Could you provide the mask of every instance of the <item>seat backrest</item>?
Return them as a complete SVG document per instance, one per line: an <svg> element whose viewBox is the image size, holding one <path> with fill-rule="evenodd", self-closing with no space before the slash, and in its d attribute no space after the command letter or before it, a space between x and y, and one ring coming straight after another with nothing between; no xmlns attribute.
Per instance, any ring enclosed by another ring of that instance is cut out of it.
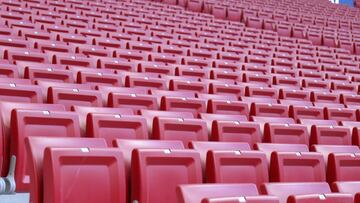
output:
<svg viewBox="0 0 360 203"><path fill-rule="evenodd" d="M202 173L200 159L198 152L191 150L154 149L137 149L132 152L131 175L131 199L133 203L134 201L141 202L156 202L158 203L177 202L176 187L181 184L193 184L202 183Z"/></svg>
<svg viewBox="0 0 360 203"><path fill-rule="evenodd" d="M45 148L43 165L44 183L44 202L60 203L62 199L72 202L85 202L92 203L99 202L110 203L115 202L122 203L126 203L126 195L125 172L122 154L119 150L102 148L49 148Z"/></svg>
<svg viewBox="0 0 360 203"><path fill-rule="evenodd" d="M79 123L77 114L73 112L57 111L27 110L17 109L19 110L14 109L11 114L11 125L10 148L10 155L15 155L17 159L17 162L15 170L15 180L17 184L17 191L29 191L31 184L30 186L28 163L29 157L26 151L24 142L26 137L80 137Z"/></svg>
<svg viewBox="0 0 360 203"><path fill-rule="evenodd" d="M206 170L206 176L207 182L214 183L252 183L257 185L258 187L265 182L269 181L268 167L265 153L257 151L212 151L212 150L207 153Z"/></svg>
<svg viewBox="0 0 360 203"><path fill-rule="evenodd" d="M266 183L262 186L261 190L262 194L277 196L279 198L280 202L281 203L287 203L287 200L289 196L294 195L317 194L322 194L331 193L331 191L329 186L326 182L312 183Z"/></svg>
<svg viewBox="0 0 360 203"><path fill-rule="evenodd" d="M0 111L1 127L2 129L0 133L0 158L0 165L1 173L4 177L7 173L8 168L10 153L10 147L11 125L11 113L13 109L29 109L36 110L53 111L51 110L58 111L64 111L65 109L63 105L59 104L43 104L27 103L5 102L0 102Z"/></svg>
<svg viewBox="0 0 360 203"><path fill-rule="evenodd" d="M135 140L121 139L117 139L115 142L115 146L123 153L126 169L127 171L130 170L132 153L134 149L184 149L184 145L181 141L173 140L143 140Z"/></svg>
<svg viewBox="0 0 360 203"><path fill-rule="evenodd" d="M43 169L44 151L46 147L64 147L68 148L77 147L83 148L84 147L94 147L98 148L98 147L102 148L107 147L105 140L100 138L56 138L34 137L29 137L25 139L26 148L27 152L30 157L30 164L29 173L32 186L30 190L30 201L42 203L43 201Z"/></svg>
<svg viewBox="0 0 360 203"><path fill-rule="evenodd" d="M355 194L359 193L360 189L359 191L360 185L360 181L336 181L330 186L332 186L332 190L335 192L343 193L347 193L355 195Z"/></svg>
<svg viewBox="0 0 360 203"><path fill-rule="evenodd" d="M271 154L270 171L270 181L273 182L321 182L326 181L326 172L325 163L322 154L315 152L275 152Z"/></svg>
<svg viewBox="0 0 360 203"><path fill-rule="evenodd" d="M91 113L111 114L126 115L133 115L134 113L131 109L127 108L118 108L100 107L96 107L82 106L78 106L74 105L76 106L72 106L72 111L74 111L78 114L80 123L80 125L82 136L85 136L86 128L86 122L88 114Z"/></svg>
<svg viewBox="0 0 360 203"><path fill-rule="evenodd" d="M248 143L238 142L205 142L197 141L193 141L189 143L189 148L194 149L200 153L200 158L204 168L208 151L213 150L225 150L236 151L234 150L243 151L250 151L251 149Z"/></svg>
<svg viewBox="0 0 360 203"><path fill-rule="evenodd" d="M308 152L309 150L307 145L303 144L284 144L266 143L258 143L255 145L255 149L266 153L267 158L269 163L270 163L270 158L272 153L275 152Z"/></svg>
<svg viewBox="0 0 360 203"><path fill-rule="evenodd" d="M146 120L141 116L127 115L111 114L93 113L89 113L87 117L87 121L86 134L87 137L91 137L104 138L107 142L108 146L113 146L116 139L148 139L148 133L146 124Z"/></svg>
<svg viewBox="0 0 360 203"><path fill-rule="evenodd" d="M358 146L350 145L312 145L311 147L311 151L319 152L322 154L323 154L325 162L326 164L328 161L328 157L330 153L360 153L360 150Z"/></svg>
<svg viewBox="0 0 360 203"><path fill-rule="evenodd" d="M258 191L255 184L187 184L189 185L183 184L185 185L179 185L177 189L178 203L199 203L202 199L209 198L227 197L248 196L255 196L259 195Z"/></svg>

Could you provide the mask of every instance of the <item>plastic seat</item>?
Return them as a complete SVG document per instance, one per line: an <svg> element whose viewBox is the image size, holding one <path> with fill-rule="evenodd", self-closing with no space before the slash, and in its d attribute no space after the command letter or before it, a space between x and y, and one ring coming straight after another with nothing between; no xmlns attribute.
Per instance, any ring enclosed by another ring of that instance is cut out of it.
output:
<svg viewBox="0 0 360 203"><path fill-rule="evenodd" d="M158 110L158 106L157 101L155 96L149 95L136 94L128 93L119 93L113 92L109 94L108 98L108 106L110 107L131 108L134 112L134 114L138 114L139 110L144 109L154 110Z"/></svg>
<svg viewBox="0 0 360 203"><path fill-rule="evenodd" d="M81 84L89 84L93 86L98 85L118 86L121 86L122 84L121 77L118 75L109 73L101 72L83 71L79 71L77 74L77 82Z"/></svg>
<svg viewBox="0 0 360 203"><path fill-rule="evenodd" d="M210 83L209 86L209 92L210 94L225 95L234 95L238 97L245 96L245 86L241 86L232 84L225 84L227 83L222 84Z"/></svg>
<svg viewBox="0 0 360 203"><path fill-rule="evenodd" d="M308 202L315 203L322 202L337 203L344 202L349 202L349 195L345 194L332 194L329 185L325 182L317 183L266 183L262 188L263 193L269 195L277 196L281 203L304 203ZM344 197L346 199L340 199ZM329 199L326 198L329 196Z"/></svg>
<svg viewBox="0 0 360 203"><path fill-rule="evenodd" d="M132 154L131 181L132 190L131 199L132 201L147 202L156 202L160 203L167 202L177 202L177 197L175 191L176 187L181 184L193 184L202 182L202 172L201 168L200 157L198 153L190 150L156 149L135 149Z"/></svg>
<svg viewBox="0 0 360 203"><path fill-rule="evenodd" d="M152 139L165 140L181 140L186 148L191 141L208 141L208 134L206 124L206 122L200 119L176 118L166 118L161 116L159 117L154 117L153 122L152 135Z"/></svg>
<svg viewBox="0 0 360 203"><path fill-rule="evenodd" d="M133 115L134 113L131 109L127 108L115 108L99 107L79 106L76 105L72 106L71 110L76 112L78 114L80 127L81 131L82 137L85 137L86 135L86 125L87 117L90 113L97 114L125 115Z"/></svg>
<svg viewBox="0 0 360 203"><path fill-rule="evenodd" d="M31 158L30 159L30 168L29 175L33 185L30 189L30 201L42 203L46 201L43 200L44 191L43 178L44 173L43 172L44 154L44 150L48 147L55 147L78 148L102 148L107 147L104 139L86 138L55 138L33 137L29 137L25 139L26 149Z"/></svg>
<svg viewBox="0 0 360 203"><path fill-rule="evenodd" d="M30 183L28 171L29 171L27 163L28 156L25 150L24 140L27 137L80 137L80 132L78 116L72 112L53 111L43 110L26 110L16 109L11 112L11 127L12 131L10 138L10 154L17 156L17 164L15 170L15 178L17 185L17 191L25 192L30 190Z"/></svg>
<svg viewBox="0 0 360 203"><path fill-rule="evenodd" d="M186 91L198 93L207 93L207 89L206 85L200 82L194 81L189 80L184 78L184 80L181 80L173 79L169 81L169 90L174 91Z"/></svg>
<svg viewBox="0 0 360 203"><path fill-rule="evenodd" d="M360 153L331 153L328 157L328 166L327 181L330 183L337 181L360 181L360 177L358 172L357 172L359 169Z"/></svg>
<svg viewBox="0 0 360 203"><path fill-rule="evenodd" d="M304 144L309 145L309 134L305 125L293 124L268 123L266 123L264 127L264 140L265 142L274 143L278 143L297 144Z"/></svg>
<svg viewBox="0 0 360 203"><path fill-rule="evenodd" d="M252 116L275 117L288 117L289 113L288 106L283 105L279 104L273 104L267 103L269 104L263 103L252 103L251 106L251 110L250 112Z"/></svg>
<svg viewBox="0 0 360 203"><path fill-rule="evenodd" d="M130 174L131 165L132 153L134 149L184 149L184 145L181 141L173 140L136 140L122 139L118 139L114 141L114 146L118 148L123 154L125 165L127 177L130 177L129 172Z"/></svg>
<svg viewBox="0 0 360 203"><path fill-rule="evenodd" d="M323 108L310 106L306 106L294 105L289 107L289 115L295 120L310 119L317 120L324 119L324 113Z"/></svg>
<svg viewBox="0 0 360 203"><path fill-rule="evenodd" d="M351 138L352 133L348 127L339 126L327 125L329 126L324 126L320 124L319 124L311 126L311 130L310 143L311 145L315 144L336 145L351 145L352 141Z"/></svg>
<svg viewBox="0 0 360 203"><path fill-rule="evenodd" d="M333 108L329 107L324 109L325 113L325 118L329 120L335 120L339 122L344 121L357 121L356 109L342 108Z"/></svg>
<svg viewBox="0 0 360 203"><path fill-rule="evenodd" d="M78 148L67 149L65 148L46 148L44 152L43 169L44 179L44 202L61 202L61 199L66 198L67 201L72 201L76 202L80 201L93 202L113 202L126 203L126 192L125 171L122 153L115 149ZM74 188L68 186L75 185L79 186ZM103 166L109 169L107 170L103 170ZM76 175L77 179L74 179L74 175ZM62 170L66 167L66 171ZM80 166L83 170L79 170Z"/></svg>
<svg viewBox="0 0 360 203"><path fill-rule="evenodd" d="M242 197L237 197L219 198L209 198L203 199L201 203L237 203L242 201L246 201L248 203L279 203L279 201L277 197L269 196L240 196Z"/></svg>
<svg viewBox="0 0 360 203"><path fill-rule="evenodd" d="M177 190L178 198L178 203L197 203L201 201L206 198L230 197L245 196L258 196L259 194L255 184L184 184L178 186Z"/></svg>
<svg viewBox="0 0 360 203"><path fill-rule="evenodd" d="M212 183L252 183L257 185L258 187L265 182L268 182L269 177L268 172L267 162L265 153L256 151L229 151L231 150L224 151L212 150L207 153L206 168L206 176L207 182Z"/></svg>
<svg viewBox="0 0 360 203"><path fill-rule="evenodd" d="M322 182L326 181L325 165L324 160L322 154L314 152L273 152L271 155L270 172L271 176L270 177L270 182Z"/></svg>
<svg viewBox="0 0 360 203"><path fill-rule="evenodd" d="M88 68L92 67L96 67L96 64L90 59L83 55L75 54L71 55L66 53L51 53L49 52L48 54L50 62L51 60L53 64L57 64L71 66L88 67Z"/></svg>
<svg viewBox="0 0 360 203"><path fill-rule="evenodd" d="M274 152L309 152L309 149L307 145L303 144L287 144L269 143L257 143L254 148L265 153L269 164L270 166L271 154Z"/></svg>
<svg viewBox="0 0 360 203"><path fill-rule="evenodd" d="M189 144L189 148L193 149L199 152L203 168L205 170L206 159L208 151L213 150L217 150L222 151L226 150L235 151L235 150L242 151L250 151L251 149L248 143L242 142L209 142L195 141L191 141Z"/></svg>
<svg viewBox="0 0 360 203"><path fill-rule="evenodd" d="M15 109L30 109L34 110L55 111L64 111L65 109L63 105L43 104L23 103L11 102L7 102L3 101L1 102L0 103L0 109L2 124L1 123L2 128L1 139L0 145L1 149L0 151L2 159L0 159L0 164L1 174L4 175L7 173L10 155L10 151L11 131L11 112Z"/></svg>
<svg viewBox="0 0 360 203"><path fill-rule="evenodd" d="M14 83L10 82L6 84L7 83L4 83L0 84L0 99L3 101L31 103L42 103L42 92L40 87L33 85L17 84L15 79Z"/></svg>
<svg viewBox="0 0 360 203"><path fill-rule="evenodd" d="M127 75L125 78L125 86L128 87L138 87L150 89L166 89L166 85L165 80L158 78L150 77L144 76L146 77L133 76Z"/></svg>
<svg viewBox="0 0 360 203"><path fill-rule="evenodd" d="M91 137L100 138L104 138L107 142L108 146L113 146L116 139L148 139L148 137L146 121L143 117L139 116L124 115L118 114L114 114L88 113L86 121L86 136Z"/></svg>
<svg viewBox="0 0 360 203"><path fill-rule="evenodd" d="M96 64L97 64L97 68L114 70L119 71L125 71L134 72L136 71L138 67L138 63L137 62L129 61L118 59L103 57L97 57Z"/></svg>
<svg viewBox="0 0 360 203"><path fill-rule="evenodd" d="M165 65L161 63L145 62L143 62L139 64L139 72L148 73L156 73L162 75L175 75L175 68L177 67L169 65Z"/></svg>
<svg viewBox="0 0 360 203"><path fill-rule="evenodd" d="M45 69L41 68L30 67L26 67L24 71L24 78L27 78L33 80L31 81L40 80L53 81L58 82L71 83L75 82L71 71L67 70L56 69L50 68Z"/></svg>
<svg viewBox="0 0 360 203"><path fill-rule="evenodd" d="M270 88L258 87L253 87L247 86L246 89L246 96L251 97L264 97L268 98L277 99L279 98L279 94L277 89Z"/></svg>
<svg viewBox="0 0 360 203"><path fill-rule="evenodd" d="M351 153L355 154L356 153L360 153L360 150L358 146L346 145L312 145L311 150L313 151L322 153L324 157L325 162L327 165L329 153L330 154L333 153Z"/></svg>
<svg viewBox="0 0 360 203"><path fill-rule="evenodd" d="M96 91L88 90L82 90L74 88L72 89L68 88L54 87L50 87L48 90L48 103L57 104L63 104L66 108L67 110L71 110L71 106L76 105L83 106L102 107L102 101L100 92Z"/></svg>
<svg viewBox="0 0 360 203"><path fill-rule="evenodd" d="M249 108L247 103L237 101L224 100L227 99L226 96L222 95L216 95L216 96L224 98L220 100L216 99L212 99L208 100L207 107L207 111L208 113L219 114L230 114L243 115L248 117L249 115Z"/></svg>
<svg viewBox="0 0 360 203"><path fill-rule="evenodd" d="M360 181L339 181L335 182L331 185L334 192L345 193L346 193L358 196L357 194L360 192L359 188L360 184ZM358 199L357 197L356 199Z"/></svg>
<svg viewBox="0 0 360 203"><path fill-rule="evenodd" d="M172 97L164 96L161 98L161 102L160 109L166 111L175 111L186 112L190 112L194 114L194 117L196 117L201 113L205 113L206 111L206 104L205 100L191 98L177 97Z"/></svg>

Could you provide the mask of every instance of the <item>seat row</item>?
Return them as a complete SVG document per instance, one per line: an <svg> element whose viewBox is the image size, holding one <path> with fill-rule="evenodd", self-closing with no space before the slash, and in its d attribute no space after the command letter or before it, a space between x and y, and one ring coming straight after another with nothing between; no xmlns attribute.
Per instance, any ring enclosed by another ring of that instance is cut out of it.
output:
<svg viewBox="0 0 360 203"><path fill-rule="evenodd" d="M100 201L109 202L113 201L126 202L127 197L133 201L146 202L179 202L194 203L206 198L235 197L246 199L250 196L258 196L259 192L253 181L261 181L264 176L260 175L262 170L267 171L267 164L262 162L267 157L260 152L240 150L250 147L240 143L193 143L194 148L200 147L204 151L210 150L207 154L211 172L205 177L210 178L213 174L219 174L221 184L199 184L203 182L201 160L198 151L183 149L181 142L173 141L150 141L116 140L117 149L104 149L106 145L104 140L100 139L74 138L46 138L32 137L26 139L26 144L32 167L29 174L34 187L31 191L31 200L38 202L56 202L65 196L72 201L82 201L95 202ZM258 184L261 194L275 196L273 197L249 197L250 201L263 198L276 202L285 203L290 195L311 195L303 197L291 197L293 202L302 202L304 197L309 202L324 200L328 202L353 202L353 196L358 192L359 181L351 183L356 187L350 188L348 182L335 182L333 190L344 194L332 194L329 185L323 179L319 182L271 183ZM306 181L315 178L321 179L323 174L316 172L324 163L321 153L299 152L295 153L287 152L273 152L271 156L279 171L269 175L279 178L279 177L295 181L297 177ZM352 165L354 171L348 170L349 165L340 160L356 160L357 154L351 153L333 153L329 155L328 169L333 163L338 167L333 169L337 178L346 177L357 181L356 164ZM343 151L336 148L329 147L325 150ZM293 166L303 167L294 173ZM241 190L242 187L252 192L247 193ZM292 147L288 145L279 147L284 147L288 149ZM349 150L359 151L358 147ZM226 152L220 149L226 147ZM302 146L295 146L294 150ZM68 187L72 185L77 185L77 187ZM203 200L212 202L216 200ZM311 155L314 159L310 159Z"/></svg>

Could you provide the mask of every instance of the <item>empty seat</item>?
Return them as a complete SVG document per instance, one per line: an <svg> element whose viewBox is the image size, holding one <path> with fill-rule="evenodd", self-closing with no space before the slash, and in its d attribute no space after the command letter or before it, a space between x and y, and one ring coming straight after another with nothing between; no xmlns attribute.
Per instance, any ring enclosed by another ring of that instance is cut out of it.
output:
<svg viewBox="0 0 360 203"><path fill-rule="evenodd" d="M305 125L293 124L268 123L266 123L264 127L264 141L266 142L273 143L277 143L298 144L304 144L309 145L309 135L307 129Z"/></svg>
<svg viewBox="0 0 360 203"><path fill-rule="evenodd" d="M0 102L1 127L2 128L0 136L2 141L0 143L1 151L0 149L0 154L2 158L1 160L0 158L0 167L2 175L4 175L7 173L10 155L11 128L11 112L15 109L29 109L33 110L54 111L63 111L65 110L64 106L55 104L56 105L50 104L39 104L27 103L5 102Z"/></svg>
<svg viewBox="0 0 360 203"><path fill-rule="evenodd" d="M194 117L199 117L197 116L201 113L205 113L206 111L206 104L205 100L197 99L193 98L177 97L173 97L163 96L161 99L161 107L160 105L161 110L168 111L190 112L194 114Z"/></svg>
<svg viewBox="0 0 360 203"><path fill-rule="evenodd" d="M257 185L258 187L265 182L269 181L268 167L265 153L257 151L234 151L228 150L226 151L212 150L207 153L206 168L206 176L207 182L212 183L252 183Z"/></svg>
<svg viewBox="0 0 360 203"><path fill-rule="evenodd" d="M235 197L217 198L207 198L202 200L201 203L236 203L240 202L253 203L279 203L279 201L277 197L272 196L268 196L262 195L264 196L243 196Z"/></svg>
<svg viewBox="0 0 360 203"><path fill-rule="evenodd" d="M207 111L208 113L219 114L233 114L249 116L249 107L247 103L238 101L234 101L226 100L226 96L222 95L217 95L215 96L223 97L223 99L209 99L207 105Z"/></svg>
<svg viewBox="0 0 360 203"><path fill-rule="evenodd" d="M17 85L15 80L14 83L7 83L9 84L4 83L0 84L0 97L1 101L17 102L36 103L42 103L42 95L41 88L37 86L33 85L18 84Z"/></svg>
<svg viewBox="0 0 360 203"><path fill-rule="evenodd" d="M88 114L91 113L98 114L96 113L103 114L107 114L126 115L132 115L134 114L132 110L127 108L115 108L99 107L79 106L75 105L74 107L73 105L71 110L76 112L78 114L79 118L80 127L82 136L85 137L86 135L86 123Z"/></svg>
<svg viewBox="0 0 360 203"><path fill-rule="evenodd" d="M309 150L307 145L303 144L284 144L266 143L257 143L254 148L257 150L264 152L266 154L268 162L270 165L271 155L274 152L308 152Z"/></svg>
<svg viewBox="0 0 360 203"><path fill-rule="evenodd" d="M102 148L106 147L106 143L104 139L96 138L56 138L34 137L29 137L25 139L26 150L30 156L29 163L30 161L29 173L32 186L30 189L30 201L42 203L43 202L43 172L44 150L48 147L84 148Z"/></svg>
<svg viewBox="0 0 360 203"><path fill-rule="evenodd" d="M270 171L271 176L270 177L270 182L321 182L326 181L325 166L324 160L322 154L314 152L273 152L271 156Z"/></svg>
<svg viewBox="0 0 360 203"><path fill-rule="evenodd" d="M44 179L44 202L60 202L64 201L77 202L104 202L111 203L113 202L126 203L126 194L125 173L123 157L121 152L115 149L78 148L46 148L44 152L43 169Z"/></svg>
<svg viewBox="0 0 360 203"><path fill-rule="evenodd" d="M331 183L337 181L360 181L360 176L358 172L359 171L360 161L360 153L331 153L328 157L328 168L327 179L329 183Z"/></svg>
<svg viewBox="0 0 360 203"><path fill-rule="evenodd" d="M113 92L109 94L108 99L108 106L110 107L125 108L129 108L133 110L134 114L138 114L139 110L143 109L156 110L158 109L158 105L155 96L149 95L136 94L128 93L119 93Z"/></svg>
<svg viewBox="0 0 360 203"><path fill-rule="evenodd" d="M177 118L173 118L155 117L153 120L153 126L152 139L167 140L181 140L184 144L184 146L188 147L190 141L208 141L208 134L207 129L206 122L200 119Z"/></svg>
<svg viewBox="0 0 360 203"><path fill-rule="evenodd" d="M184 184L178 186L177 190L178 198L178 203L198 203L202 200L206 198L228 197L247 196L258 196L259 194L255 184Z"/></svg>
<svg viewBox="0 0 360 203"><path fill-rule="evenodd" d="M102 101L100 92L91 90L82 90L74 88L75 89L66 88L54 87L50 87L48 91L48 103L57 104L62 104L65 106L67 110L71 110L71 106L75 105L84 106L101 107L102 105Z"/></svg>
<svg viewBox="0 0 360 203"><path fill-rule="evenodd" d="M342 108L333 108L329 107L324 109L325 113L325 118L329 120L335 120L339 122L344 121L357 121L356 109Z"/></svg>
<svg viewBox="0 0 360 203"><path fill-rule="evenodd" d="M345 193L351 194L353 195L360 193L360 181L337 181L332 184L332 189L334 192ZM359 195L355 195L357 196ZM356 203L356 201L354 202Z"/></svg>
<svg viewBox="0 0 360 203"><path fill-rule="evenodd" d="M358 146L346 145L312 145L311 150L317 152L321 152L319 153L323 154L325 162L326 163L328 162L328 158L329 154L334 153L360 153L360 150Z"/></svg>
<svg viewBox="0 0 360 203"><path fill-rule="evenodd" d="M198 153L191 150L155 149L137 149L133 151L131 169L131 192L132 190L131 199L133 201L137 201L147 203L156 202L160 203L171 202L177 202L177 197L175 191L176 187L181 184L193 184L202 182L202 172L201 168L200 157Z"/></svg>
<svg viewBox="0 0 360 203"><path fill-rule="evenodd" d="M263 103L252 103L251 106L251 115L256 116L278 117L288 117L289 113L288 106L283 105L279 104L273 104L267 103L269 104Z"/></svg>
<svg viewBox="0 0 360 203"><path fill-rule="evenodd" d="M311 128L310 145L316 144L335 145L351 145L352 142L351 137L352 133L350 129L350 128L342 126L331 126L333 125L328 126L324 126L320 124L316 125L313 125Z"/></svg>
<svg viewBox="0 0 360 203"><path fill-rule="evenodd" d="M127 115L115 114L88 113L86 120L86 137L104 138L107 142L108 146L113 146L113 142L117 139L148 139L148 134L146 122L145 118L138 116Z"/></svg>
<svg viewBox="0 0 360 203"><path fill-rule="evenodd" d="M289 116L293 118L295 119L293 120L306 119L324 119L324 113L323 108L310 106L306 106L294 105L289 107Z"/></svg>
<svg viewBox="0 0 360 203"><path fill-rule="evenodd" d="M329 185L325 182L317 183L265 183L262 188L262 193L279 197L280 203L303 203L307 202L316 203L326 202L333 203L348 202L350 203L349 198L350 196L346 194L332 194ZM327 200L327 196L329 196L330 200Z"/></svg>
<svg viewBox="0 0 360 203"><path fill-rule="evenodd" d="M199 152L202 164L204 169L205 169L206 158L207 156L208 151L213 150L218 150L222 151L226 150L235 151L235 150L242 151L250 151L251 149L248 143L240 142L205 142L197 141L193 141L189 143L189 148L193 149Z"/></svg>
<svg viewBox="0 0 360 203"><path fill-rule="evenodd" d="M29 157L25 149L24 141L26 137L80 137L80 133L79 122L77 114L72 112L41 110L28 110L14 109L11 114L11 133L10 140L11 144L10 149L10 155L15 155L17 159L17 162L15 170L15 178L17 185L17 191L25 192L30 190L30 180L28 172L29 171L28 164Z"/></svg>
<svg viewBox="0 0 360 203"><path fill-rule="evenodd" d="M116 139L114 143L117 148L121 151L122 151L125 163L125 164L127 175L130 171L131 165L131 161L132 153L134 149L184 149L184 145L181 141L169 140L136 140L120 139Z"/></svg>

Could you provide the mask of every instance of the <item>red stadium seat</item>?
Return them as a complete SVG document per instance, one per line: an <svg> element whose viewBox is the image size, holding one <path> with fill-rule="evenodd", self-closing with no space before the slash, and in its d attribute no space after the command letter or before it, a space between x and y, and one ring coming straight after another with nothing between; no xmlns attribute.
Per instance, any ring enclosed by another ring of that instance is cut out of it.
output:
<svg viewBox="0 0 360 203"><path fill-rule="evenodd" d="M305 125L293 124L288 124L270 123L266 123L264 127L264 141L266 142L273 143L277 143L298 144L304 144L309 145L309 135L307 129Z"/></svg>
<svg viewBox="0 0 360 203"><path fill-rule="evenodd" d="M126 190L125 171L122 153L115 149L78 148L46 148L44 152L43 169L44 179L44 202L61 202L65 197L67 201L82 202L106 202L110 203L115 201L121 203L126 203ZM104 166L109 170L102 170ZM72 187L75 183L78 187ZM64 167L66 167L67 171L64 171ZM74 179L74 175L76 175L77 179ZM78 170L80 166L82 170Z"/></svg>
<svg viewBox="0 0 360 203"><path fill-rule="evenodd" d="M270 172L271 176L270 177L270 182L322 182L326 181L325 166L323 157L320 153L310 152L275 152L271 154Z"/></svg>
<svg viewBox="0 0 360 203"><path fill-rule="evenodd" d="M303 144L283 144L265 143L257 143L254 148L257 150L264 152L266 154L268 162L270 165L271 155L274 152L309 152L308 146Z"/></svg>
<svg viewBox="0 0 360 203"><path fill-rule="evenodd" d="M51 87L48 90L48 103L57 104L62 104L67 108L65 109L70 110L73 105L86 106L98 107L102 107L102 101L100 92L91 90L82 90L74 88L73 89L69 88Z"/></svg>
<svg viewBox="0 0 360 203"><path fill-rule="evenodd" d="M206 198L230 197L245 196L255 196L259 195L258 191L255 184L185 184L178 186L177 190L178 198L178 203L197 203Z"/></svg>
<svg viewBox="0 0 360 203"><path fill-rule="evenodd" d="M269 177L268 170L267 162L265 153L256 151L229 151L231 150L224 151L212 150L207 153L206 168L206 176L207 182L212 183L252 183L257 185L258 187L265 182L268 182Z"/></svg>
<svg viewBox="0 0 360 203"><path fill-rule="evenodd" d="M235 151L235 150L242 151L250 151L251 149L248 143L240 142L205 142L197 141L193 141L189 143L189 148L193 149L199 152L203 167L205 170L206 159L208 151L213 150L218 150L222 151L226 150Z"/></svg>
<svg viewBox="0 0 360 203"><path fill-rule="evenodd" d="M360 150L358 146L346 145L312 145L311 150L313 151L322 153L324 157L325 162L327 165L329 153L330 154L333 153L360 153Z"/></svg>
<svg viewBox="0 0 360 203"><path fill-rule="evenodd" d="M350 129L348 127L338 126L331 126L333 125L327 126L322 126L321 124L317 124L312 126L311 130L310 143L311 145L315 144L336 145L351 145L352 142L351 137L352 133Z"/></svg>
<svg viewBox="0 0 360 203"><path fill-rule="evenodd" d="M152 139L165 140L181 140L185 146L189 146L190 141L208 141L208 134L207 129L206 122L200 119L169 118L159 117L155 117L153 120L153 126Z"/></svg>
<svg viewBox="0 0 360 203"><path fill-rule="evenodd" d="M263 185L262 190L263 193L269 195L277 196L281 203L305 203L309 202L314 203L327 202L331 203L350 202L351 197L347 194L332 194L329 185L325 182L320 182L318 183L267 183ZM329 199L326 198L329 196Z"/></svg>
<svg viewBox="0 0 360 203"><path fill-rule="evenodd" d="M139 116L124 115L118 114L114 114L88 113L86 120L86 136L89 137L100 138L104 138L107 142L108 146L113 146L113 142L117 139L148 139L148 133L147 128L146 121L143 117Z"/></svg>
<svg viewBox="0 0 360 203"><path fill-rule="evenodd" d="M17 164L15 170L15 179L17 183L17 191L27 192L31 186L28 171L28 156L25 150L24 140L27 137L80 137L80 132L78 116L72 112L71 112L40 110L28 110L14 109L11 114L11 127L12 131L10 139L11 144L10 147L10 154L16 156L17 160Z"/></svg>
<svg viewBox="0 0 360 203"><path fill-rule="evenodd" d="M132 192L131 197L132 201L147 202L159 202L157 203L173 202L177 202L177 197L174 191L179 184L193 184L202 182L202 172L201 168L200 157L198 153L190 150L154 149L135 149L132 154L131 179L131 190Z"/></svg>
<svg viewBox="0 0 360 203"><path fill-rule="evenodd" d="M327 179L329 183L331 183L337 181L360 181L360 177L358 172L357 171L359 170L360 154L358 153L331 153L328 157L328 170Z"/></svg>
<svg viewBox="0 0 360 203"><path fill-rule="evenodd" d="M44 193L43 176L44 150L48 147L84 148L102 148L106 147L106 143L104 139L86 138L55 138L33 137L29 137L25 139L26 149L29 155L31 156L30 161L30 166L29 171L30 179L32 182L33 187L30 188L30 201L37 202L41 203L44 202L43 197Z"/></svg>

